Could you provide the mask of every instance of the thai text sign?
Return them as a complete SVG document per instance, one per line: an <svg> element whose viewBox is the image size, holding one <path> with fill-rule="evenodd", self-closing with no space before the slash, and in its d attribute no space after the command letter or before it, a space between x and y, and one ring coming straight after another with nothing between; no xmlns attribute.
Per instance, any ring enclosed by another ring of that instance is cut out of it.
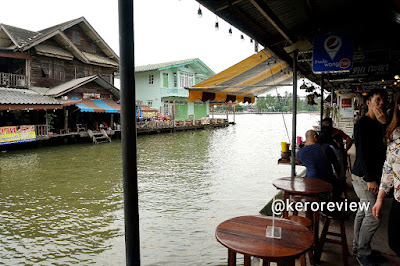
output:
<svg viewBox="0 0 400 266"><path fill-rule="evenodd" d="M30 142L36 141L35 126L31 125L27 125L29 126L16 126L0 127L0 145L12 144Z"/></svg>
<svg viewBox="0 0 400 266"><path fill-rule="evenodd" d="M330 35L316 36L314 40L313 61L313 72L317 73L332 72L337 72L348 71L352 69L353 65L353 43L352 36L347 34L337 34L335 35Z"/></svg>
<svg viewBox="0 0 400 266"><path fill-rule="evenodd" d="M352 106L352 99L350 98L342 98L342 101L341 108L351 108Z"/></svg>
<svg viewBox="0 0 400 266"><path fill-rule="evenodd" d="M83 93L83 97L84 99L91 98L96 99L100 99L101 97L100 93Z"/></svg>

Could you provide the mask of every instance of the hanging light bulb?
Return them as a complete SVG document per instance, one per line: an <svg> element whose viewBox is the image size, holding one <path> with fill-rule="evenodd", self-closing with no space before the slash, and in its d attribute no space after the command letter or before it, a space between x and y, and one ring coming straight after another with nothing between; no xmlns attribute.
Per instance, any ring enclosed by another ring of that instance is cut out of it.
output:
<svg viewBox="0 0 400 266"><path fill-rule="evenodd" d="M218 18L216 15L215 29L216 31L219 30L219 25Z"/></svg>
<svg viewBox="0 0 400 266"><path fill-rule="evenodd" d="M241 36L241 40L244 41L244 37L242 33Z"/></svg>
<svg viewBox="0 0 400 266"><path fill-rule="evenodd" d="M202 11L200 7L200 4L199 6L198 13L197 13L199 18L203 17L202 16Z"/></svg>
<svg viewBox="0 0 400 266"><path fill-rule="evenodd" d="M230 26L228 33L229 33L229 36L232 36L232 30Z"/></svg>
<svg viewBox="0 0 400 266"><path fill-rule="evenodd" d="M395 75L394 77L396 80L400 79L400 76L399 75Z"/></svg>

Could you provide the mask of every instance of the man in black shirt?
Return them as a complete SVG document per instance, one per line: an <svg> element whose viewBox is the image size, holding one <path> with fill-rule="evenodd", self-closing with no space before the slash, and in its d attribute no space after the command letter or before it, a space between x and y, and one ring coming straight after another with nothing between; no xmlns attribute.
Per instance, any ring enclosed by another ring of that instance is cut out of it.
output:
<svg viewBox="0 0 400 266"><path fill-rule="evenodd" d="M354 129L354 134L356 150L356 157L352 171L352 181L354 189L361 202L370 203L368 210L358 210L355 218L354 225L353 255L356 255L360 265L375 265L370 257L371 251L370 243L374 234L379 226L379 221L375 219L372 214L372 207L375 203L381 177L383 164L386 156L386 146L383 141L386 127L386 122L384 112L385 101L387 97L387 93L383 90L375 89L368 93L366 103L368 107L368 112L356 122Z"/></svg>

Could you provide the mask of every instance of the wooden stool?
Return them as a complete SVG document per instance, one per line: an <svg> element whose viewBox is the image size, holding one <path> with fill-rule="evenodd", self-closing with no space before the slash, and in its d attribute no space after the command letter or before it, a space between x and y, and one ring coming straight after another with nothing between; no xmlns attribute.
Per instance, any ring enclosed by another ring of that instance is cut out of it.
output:
<svg viewBox="0 0 400 266"><path fill-rule="evenodd" d="M344 223L348 218L347 214L343 212L338 212L326 213L320 212L325 218L324 226L322 232L320 240L320 245L318 254L316 255L316 259L319 260L322 253L325 242L336 244L342 246L343 260L343 265L348 266L348 248ZM340 233L332 232L328 231L331 219L338 221L340 225ZM327 238L327 235L333 236L340 237L340 240L338 240Z"/></svg>
<svg viewBox="0 0 400 266"><path fill-rule="evenodd" d="M287 219L300 224L309 229L311 228L312 224L312 220L309 219L309 218L301 216L290 216L285 219ZM310 263L312 265L314 265L313 254L312 250L310 249L308 252ZM306 261L305 256L304 254L300 256L300 260L301 266L305 266L306 265Z"/></svg>

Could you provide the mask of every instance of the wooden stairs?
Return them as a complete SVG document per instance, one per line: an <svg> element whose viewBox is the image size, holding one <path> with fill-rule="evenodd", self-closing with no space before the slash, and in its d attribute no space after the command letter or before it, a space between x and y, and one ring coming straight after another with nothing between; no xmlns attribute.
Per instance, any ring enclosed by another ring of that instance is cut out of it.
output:
<svg viewBox="0 0 400 266"><path fill-rule="evenodd" d="M100 132L94 132L91 130L87 130L89 137L92 139L93 143L93 144L106 143L111 142L111 138L109 137L104 129L101 129Z"/></svg>

